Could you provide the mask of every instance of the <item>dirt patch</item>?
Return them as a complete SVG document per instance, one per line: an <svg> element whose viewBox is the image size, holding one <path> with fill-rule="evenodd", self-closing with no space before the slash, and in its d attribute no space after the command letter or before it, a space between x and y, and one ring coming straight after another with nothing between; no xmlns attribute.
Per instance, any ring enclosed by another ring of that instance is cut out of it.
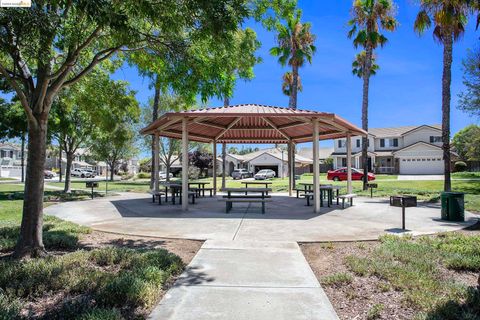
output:
<svg viewBox="0 0 480 320"><path fill-rule="evenodd" d="M320 283L324 282L322 286L335 309L340 319L414 319L418 311L406 303L402 292L394 289L388 282L373 276L357 276L346 267L345 257L352 255L360 257L366 257L381 244L377 241L364 242L318 243L301 243L300 247ZM442 278L454 279L459 282L472 287L477 286L478 273L472 272L457 272L443 268L440 270ZM465 230L460 233L475 235L480 235L480 224ZM330 279L329 283L324 283Z"/></svg>
<svg viewBox="0 0 480 320"><path fill-rule="evenodd" d="M179 256L187 266L203 244L203 241L176 239L171 239L151 237L142 237L116 234L93 231L91 233L83 236L78 245L88 248L96 248L110 246L138 249L156 249L163 248Z"/></svg>

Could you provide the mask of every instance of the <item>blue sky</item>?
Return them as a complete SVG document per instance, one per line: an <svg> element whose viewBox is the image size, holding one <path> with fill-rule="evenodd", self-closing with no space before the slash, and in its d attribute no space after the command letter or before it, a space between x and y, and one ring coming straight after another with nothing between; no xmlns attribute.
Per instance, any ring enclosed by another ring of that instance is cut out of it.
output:
<svg viewBox="0 0 480 320"><path fill-rule="evenodd" d="M397 32L385 34L390 39L385 47L377 50L377 63L381 66L378 74L372 78L370 88L369 127L382 127L441 123L441 100L442 46L434 41L430 30L420 37L413 30L413 23L418 10L414 0L397 1L399 26ZM304 91L299 95L298 106L302 108L335 113L360 126L361 122L361 113L362 81L351 74L351 62L356 53L351 40L346 37L352 1L347 0L335 1L299 1L299 5L303 12L303 21L311 22L316 39L317 52L311 63L300 70ZM287 69L280 66L275 57L269 56L269 49L275 45L275 34L265 31L259 24L249 24L257 33L262 46L258 53L264 61L255 67L255 78L249 82L239 81L230 104L253 103L288 106L288 98L281 93L281 76ZM463 89L461 62L466 55L468 49L477 45L480 35L480 31L475 31L475 23L471 18L465 36L454 46L454 60L452 70L452 135L465 126L476 121L457 109L457 95ZM126 67L115 74L115 78L130 81L132 89L137 91L137 98L144 104L153 93L148 88L148 81L140 78L134 69ZM213 99L207 104L213 107L222 105L221 100Z"/></svg>

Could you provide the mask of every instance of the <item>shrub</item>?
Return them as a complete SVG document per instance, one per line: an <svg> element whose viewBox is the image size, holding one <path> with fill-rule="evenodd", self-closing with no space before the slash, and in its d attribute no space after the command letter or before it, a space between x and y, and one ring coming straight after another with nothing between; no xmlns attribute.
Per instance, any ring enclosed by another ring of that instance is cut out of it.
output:
<svg viewBox="0 0 480 320"><path fill-rule="evenodd" d="M340 273L335 273L331 275L323 277L321 280L322 285L333 286L340 286L345 284L349 284L353 281L353 277L349 274L344 272L338 272Z"/></svg>
<svg viewBox="0 0 480 320"><path fill-rule="evenodd" d="M78 319L79 320L119 320L123 319L120 312L116 309L108 309L96 308L92 308L92 309L82 314Z"/></svg>
<svg viewBox="0 0 480 320"><path fill-rule="evenodd" d="M374 304L369 310L367 314L367 318L368 320L372 320L380 318L382 312L384 308L384 305L382 304Z"/></svg>
<svg viewBox="0 0 480 320"><path fill-rule="evenodd" d="M140 179L149 179L151 177L151 173L147 172L140 172L137 174L137 178Z"/></svg>
<svg viewBox="0 0 480 320"><path fill-rule="evenodd" d="M0 290L0 320L9 320L20 319L20 305L19 301L10 297L3 293L1 289Z"/></svg>
<svg viewBox="0 0 480 320"><path fill-rule="evenodd" d="M457 172L463 172L467 170L467 164L465 162L461 161L456 161L458 162L455 162L454 166L454 170Z"/></svg>
<svg viewBox="0 0 480 320"><path fill-rule="evenodd" d="M195 180L199 178L200 174L200 169L197 167L193 166L189 166L188 171L188 175L189 179L191 179Z"/></svg>

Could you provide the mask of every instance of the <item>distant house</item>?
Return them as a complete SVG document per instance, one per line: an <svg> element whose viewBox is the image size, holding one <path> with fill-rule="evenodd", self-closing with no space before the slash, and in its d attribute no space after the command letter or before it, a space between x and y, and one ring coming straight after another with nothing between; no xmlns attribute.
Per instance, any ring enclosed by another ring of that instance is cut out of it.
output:
<svg viewBox="0 0 480 320"><path fill-rule="evenodd" d="M0 143L0 177L20 178L22 170L21 163L22 153L21 146L10 142L6 142L4 143ZM24 166L26 166L27 158L27 152L25 149L24 162Z"/></svg>
<svg viewBox="0 0 480 320"><path fill-rule="evenodd" d="M286 177L288 173L288 155L286 150L279 148L267 148L243 155L233 154L226 154L226 173L230 176L234 169L238 169L242 168L246 169L250 172L255 173L263 169L270 169L275 171L277 177ZM311 172L312 169L313 159L305 157L299 154L295 154L295 174L301 174L307 172ZM218 172L222 172L222 159L221 155L217 158L218 162Z"/></svg>
<svg viewBox="0 0 480 320"><path fill-rule="evenodd" d="M9 165L10 166L20 166L21 164L21 159L22 153L20 145L19 145L12 143L7 142L5 143L0 143L0 161L1 165L5 166ZM26 153L25 155L25 162L26 160Z"/></svg>
<svg viewBox="0 0 480 320"><path fill-rule="evenodd" d="M422 125L418 126L407 126L388 128L375 128L369 129L368 142L368 170L377 173L408 174L443 174L444 167L443 156L441 130L441 125ZM346 167L346 139L334 139L334 151L332 154L334 161L334 168ZM362 141L361 137L352 137L352 164L354 168L363 168L361 147Z"/></svg>

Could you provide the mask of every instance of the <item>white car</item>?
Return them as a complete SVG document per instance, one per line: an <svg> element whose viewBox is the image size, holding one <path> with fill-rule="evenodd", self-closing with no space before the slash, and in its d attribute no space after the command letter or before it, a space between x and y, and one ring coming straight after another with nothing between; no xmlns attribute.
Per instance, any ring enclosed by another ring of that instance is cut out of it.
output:
<svg viewBox="0 0 480 320"><path fill-rule="evenodd" d="M262 170L261 170L254 175L254 179L257 180L264 180L272 178L274 178L276 175L274 171L270 169L264 169Z"/></svg>
<svg viewBox="0 0 480 320"><path fill-rule="evenodd" d="M159 179L166 179L167 175L166 172L159 172ZM172 178L173 176L173 174L171 173L169 173L169 177Z"/></svg>
<svg viewBox="0 0 480 320"><path fill-rule="evenodd" d="M71 176L75 177L88 178L94 176L91 172L88 171L83 169L76 168L71 170Z"/></svg>

